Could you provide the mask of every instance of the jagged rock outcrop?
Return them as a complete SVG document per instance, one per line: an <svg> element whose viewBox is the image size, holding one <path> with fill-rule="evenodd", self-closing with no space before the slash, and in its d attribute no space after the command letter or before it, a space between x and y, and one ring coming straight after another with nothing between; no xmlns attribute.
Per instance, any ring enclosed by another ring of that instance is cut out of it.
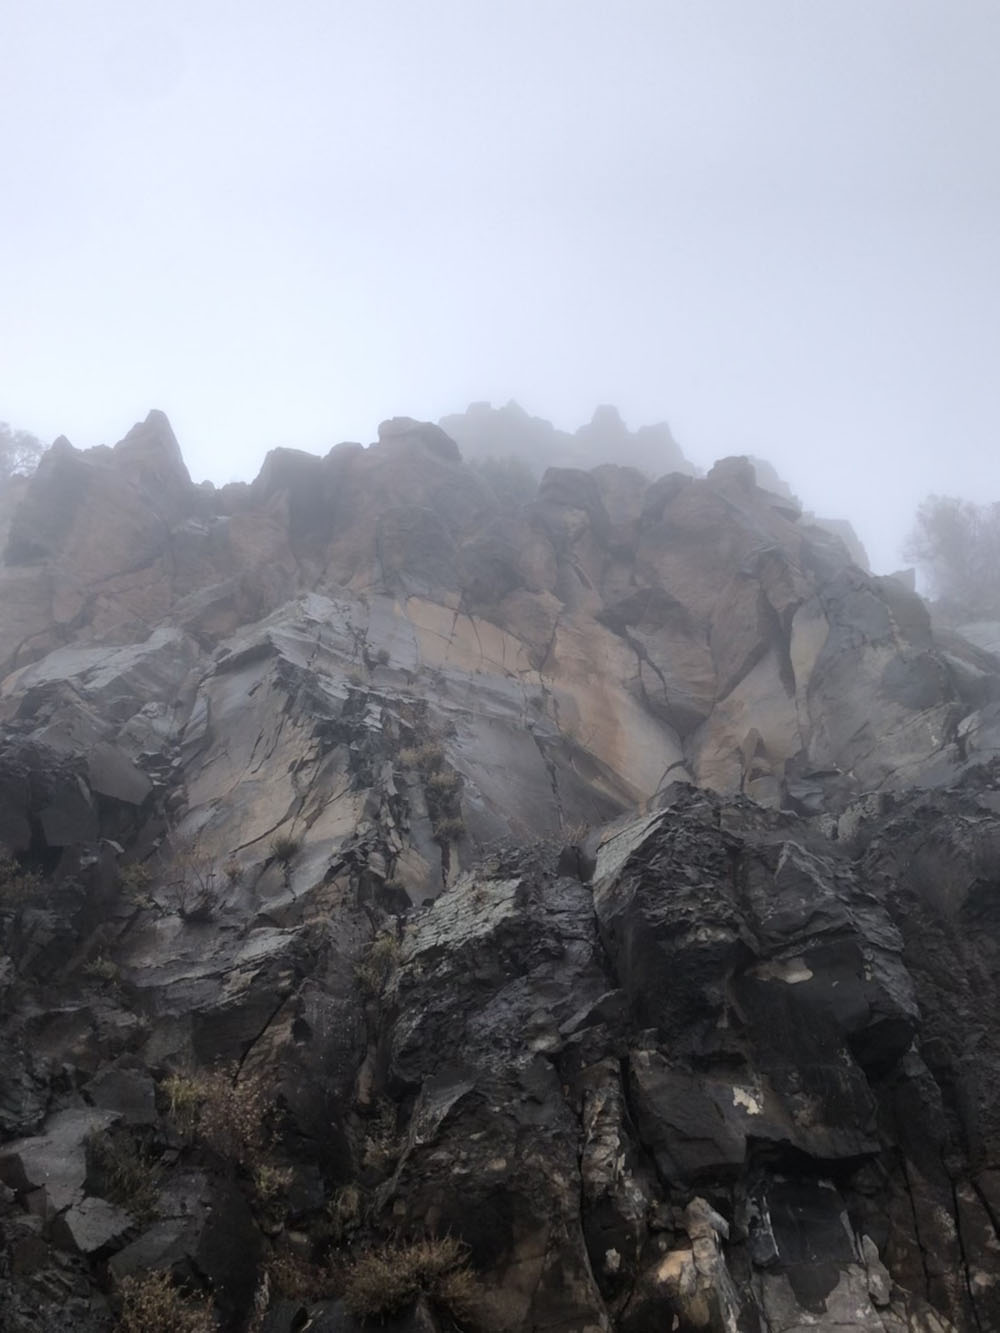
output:
<svg viewBox="0 0 1000 1333"><path fill-rule="evenodd" d="M112 451L55 447L8 508L0 591L0 1165L0 1305L10 1330L109 1330L128 1276L162 1268L211 1297L223 1329L356 1328L365 1309L349 1265L389 1244L452 1236L477 1277L421 1277L389 1309L399 1328L795 1330L804 1327L931 1333L1000 1327L1000 1032L995 1030L1000 877L1000 674L994 656L956 633L937 633L913 590L859 570L838 538L803 521L789 499L760 489L746 459L723 460L703 480L675 473L651 484L629 467L551 468L522 508L503 506L441 428L397 418L370 448L342 444L324 458L276 449L251 486L194 487L164 417L154 414Z"/></svg>

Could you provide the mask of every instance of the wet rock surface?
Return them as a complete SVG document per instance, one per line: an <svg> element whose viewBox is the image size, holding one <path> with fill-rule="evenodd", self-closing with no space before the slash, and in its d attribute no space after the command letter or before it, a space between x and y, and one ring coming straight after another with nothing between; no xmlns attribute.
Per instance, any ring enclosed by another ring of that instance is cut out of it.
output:
<svg viewBox="0 0 1000 1333"><path fill-rule="evenodd" d="M252 487L192 487L166 421L156 413L113 450L53 449L12 514L0 589L0 1217L0 1327L111 1329L129 1280L163 1269L225 1329L361 1328L369 1316L401 1329L922 1330L1000 1329L1000 911L1000 779L995 658L972 639L935 632L919 597L854 566L837 537L803 525L789 500L759 489L747 460L725 460L704 480L676 473L651 484L629 468L553 468L518 512L504 507L440 428L396 418L370 450L341 445L323 459L275 450ZM363 1262L429 1239L460 1241L464 1269L423 1267L390 1305L373 1307Z"/></svg>

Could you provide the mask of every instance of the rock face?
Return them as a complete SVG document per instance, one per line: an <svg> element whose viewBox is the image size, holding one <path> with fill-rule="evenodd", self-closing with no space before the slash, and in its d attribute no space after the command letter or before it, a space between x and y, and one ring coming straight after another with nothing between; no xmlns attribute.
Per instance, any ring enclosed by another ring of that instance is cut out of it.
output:
<svg viewBox="0 0 1000 1333"><path fill-rule="evenodd" d="M251 486L193 486L165 417L155 413L115 448L80 452L61 441L8 506L0 582L0 1303L10 1330L111 1329L130 1277L166 1269L228 1329L356 1328L366 1314L404 1328L770 1330L942 1331L1000 1328L1000 995L1000 666L986 647L934 627L913 591L860 570L836 535L804 522L789 499L760 489L747 459L724 459L703 480L675 471L651 484L627 466L550 467L529 504L505 506L441 428L401 418L384 423L374 446L340 445L324 458L276 449ZM385 1273L418 1273L400 1292L363 1273L382 1254ZM459 1261L407 1250L461 1241Z"/></svg>

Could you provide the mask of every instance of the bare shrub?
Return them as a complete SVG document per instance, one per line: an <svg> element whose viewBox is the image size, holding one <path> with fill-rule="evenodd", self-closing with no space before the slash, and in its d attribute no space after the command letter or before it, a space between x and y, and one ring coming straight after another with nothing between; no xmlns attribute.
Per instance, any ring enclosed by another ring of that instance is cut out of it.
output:
<svg viewBox="0 0 1000 1333"><path fill-rule="evenodd" d="M404 1309L422 1295L461 1321L474 1321L484 1306L484 1292L468 1265L466 1248L453 1237L424 1239L410 1244L389 1244L363 1252L348 1268L345 1275L343 1298L349 1312L361 1319L391 1315Z"/></svg>
<svg viewBox="0 0 1000 1333"><path fill-rule="evenodd" d="M256 1075L240 1077L217 1070L170 1075L162 1086L169 1099L170 1112L181 1132L195 1137L218 1154L247 1167L260 1166L270 1138L266 1122L271 1100L263 1078Z"/></svg>
<svg viewBox="0 0 1000 1333"><path fill-rule="evenodd" d="M158 906L150 892L152 877L151 872L145 864L138 862L130 862L119 867L118 873L119 883L126 901L142 909L152 909Z"/></svg>
<svg viewBox="0 0 1000 1333"><path fill-rule="evenodd" d="M168 895L168 905L188 923L202 923L215 919L220 905L220 896L217 867L212 858L193 847L178 850L174 854L163 878L163 883Z"/></svg>
<svg viewBox="0 0 1000 1333"><path fill-rule="evenodd" d="M355 975L360 984L373 995L378 995L383 991L388 980L394 970L398 965L401 953L401 946L395 934L387 930L378 933L368 946L362 958L355 966Z"/></svg>
<svg viewBox="0 0 1000 1333"><path fill-rule="evenodd" d="M172 1073L165 1078L161 1086L168 1099L169 1113L179 1131L185 1135L192 1135L196 1128L201 1104L208 1096L209 1092L204 1075L194 1074Z"/></svg>
<svg viewBox="0 0 1000 1333"><path fill-rule="evenodd" d="M216 1325L208 1299L204 1297L186 1297L174 1283L170 1273L161 1271L125 1277L119 1288L122 1305L121 1313L117 1326L117 1333L214 1333Z"/></svg>
<svg viewBox="0 0 1000 1333"><path fill-rule="evenodd" d="M432 740L425 740L417 745L403 748L398 752L398 758L403 767L416 768L425 773L430 773L440 768L445 760L445 754L443 746L439 742Z"/></svg>
<svg viewBox="0 0 1000 1333"><path fill-rule="evenodd" d="M270 844L271 855L283 866L287 868L301 849L301 840L290 835L275 835Z"/></svg>
<svg viewBox="0 0 1000 1333"><path fill-rule="evenodd" d="M400 1154L400 1142L397 1130L397 1110L395 1104L386 1098L379 1100L372 1115L367 1123L363 1149L362 1162L365 1167L379 1171L388 1171Z"/></svg>
<svg viewBox="0 0 1000 1333"><path fill-rule="evenodd" d="M433 825L433 832L435 839L439 842L450 842L461 838L465 832L464 822L460 815L446 815L435 821Z"/></svg>
<svg viewBox="0 0 1000 1333"><path fill-rule="evenodd" d="M337 1294L338 1282L330 1266L313 1263L293 1253L285 1252L272 1258L267 1266L270 1291L287 1299L308 1304L329 1298Z"/></svg>
<svg viewBox="0 0 1000 1333"><path fill-rule="evenodd" d="M0 855L0 907L17 907L26 905L37 898L41 892L43 881L36 872L23 869L21 865L11 857Z"/></svg>
<svg viewBox="0 0 1000 1333"><path fill-rule="evenodd" d="M264 1203L272 1203L283 1195L290 1187L294 1173L291 1168L280 1168L269 1163L263 1162L255 1167L253 1173L254 1187L258 1198Z"/></svg>
<svg viewBox="0 0 1000 1333"><path fill-rule="evenodd" d="M141 1150L130 1133L118 1131L91 1134L87 1142L88 1156L102 1179L104 1196L134 1215L140 1221L145 1222L156 1216L161 1172L159 1164L150 1160Z"/></svg>
<svg viewBox="0 0 1000 1333"><path fill-rule="evenodd" d="M102 954L86 963L83 969L84 974L97 981L114 986L120 985L122 978L121 967L115 962Z"/></svg>

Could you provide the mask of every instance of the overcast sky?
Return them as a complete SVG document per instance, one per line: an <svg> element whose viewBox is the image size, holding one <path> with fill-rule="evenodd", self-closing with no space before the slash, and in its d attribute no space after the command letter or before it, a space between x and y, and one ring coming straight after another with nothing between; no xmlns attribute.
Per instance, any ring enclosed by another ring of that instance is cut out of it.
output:
<svg viewBox="0 0 1000 1333"><path fill-rule="evenodd" d="M767 455L812 508L853 518L877 568L894 568L916 503L930 490L1000 501L1000 2L992 0L290 0L7 0L0 8L0 186L0 417L49 439L64 432L79 446L116 440L153 405L168 412L195 479L252 477L268 447L281 443L322 451L341 439L373 440L379 420L399 413L434 420L477 399L516 400L564 428L576 428L599 403L616 403L631 426L666 419L695 463L740 451Z"/></svg>

